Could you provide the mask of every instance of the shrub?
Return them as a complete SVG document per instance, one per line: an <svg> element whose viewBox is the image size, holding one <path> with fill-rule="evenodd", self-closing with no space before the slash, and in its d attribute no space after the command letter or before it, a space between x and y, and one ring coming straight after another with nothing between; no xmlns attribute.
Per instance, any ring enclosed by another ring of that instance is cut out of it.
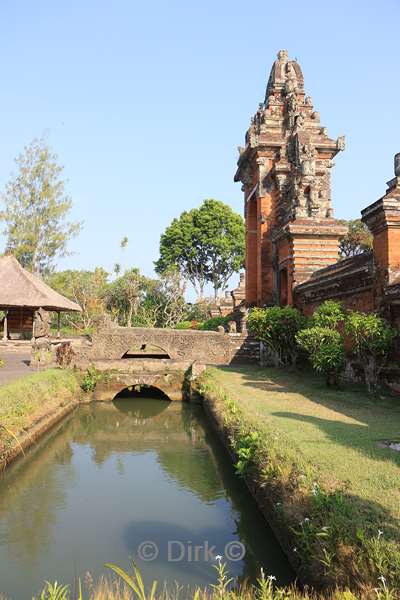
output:
<svg viewBox="0 0 400 600"><path fill-rule="evenodd" d="M218 316L209 319L199 324L198 329L201 330L208 330L215 331L217 330L219 326L224 326L228 323L229 319L228 317Z"/></svg>
<svg viewBox="0 0 400 600"><path fill-rule="evenodd" d="M181 321L181 322L176 324L175 329L182 330L187 330L192 329L192 321Z"/></svg>
<svg viewBox="0 0 400 600"><path fill-rule="evenodd" d="M298 352L298 347L296 341L296 334L306 325L306 318L296 309L288 306L284 307L275 306L267 308L254 308L249 315L247 323L250 331L260 340L265 344L272 359L275 366L283 366L296 363Z"/></svg>
<svg viewBox="0 0 400 600"><path fill-rule="evenodd" d="M363 370L367 387L369 391L377 388L378 382L378 377L381 369L385 366L392 343L397 334L396 330L392 328L380 317L373 313L368 314L357 312L350 312L347 317L345 326L345 330L351 339L353 352L360 362Z"/></svg>
<svg viewBox="0 0 400 600"><path fill-rule="evenodd" d="M327 300L320 305L315 311L312 318L314 326L335 329L336 329L340 323L344 321L345 317L345 313L343 308L341 304L332 300Z"/></svg>
<svg viewBox="0 0 400 600"><path fill-rule="evenodd" d="M85 392L90 392L94 390L99 379L99 371L94 367L89 367L84 374L80 385L81 389Z"/></svg>
<svg viewBox="0 0 400 600"><path fill-rule="evenodd" d="M340 373L343 369L345 365L345 352L343 339L339 332L328 327L315 326L302 330L297 334L296 339L299 346L308 353L314 370L324 375L328 386L332 384L337 385Z"/></svg>

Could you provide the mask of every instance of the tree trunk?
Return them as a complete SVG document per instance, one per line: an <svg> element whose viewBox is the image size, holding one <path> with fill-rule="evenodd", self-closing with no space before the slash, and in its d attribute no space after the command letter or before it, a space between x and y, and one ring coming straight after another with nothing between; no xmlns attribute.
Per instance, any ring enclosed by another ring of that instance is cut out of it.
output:
<svg viewBox="0 0 400 600"><path fill-rule="evenodd" d="M132 319L133 311L133 307L130 303L127 318L127 327L131 327L132 325Z"/></svg>

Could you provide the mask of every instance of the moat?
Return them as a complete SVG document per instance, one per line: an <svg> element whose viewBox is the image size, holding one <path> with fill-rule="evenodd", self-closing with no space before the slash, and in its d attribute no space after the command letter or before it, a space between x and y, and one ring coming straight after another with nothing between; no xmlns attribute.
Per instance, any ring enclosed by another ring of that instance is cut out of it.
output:
<svg viewBox="0 0 400 600"><path fill-rule="evenodd" d="M199 406L171 402L157 397L124 398L107 403L96 403L79 407L22 459L9 468L0 478L0 592L13 599L29 598L42 587L43 581L49 579L67 583L74 589L74 582L88 572L95 578L107 571L103 564L110 561L128 569L130 557L135 559L147 582L154 579L171 584L177 580L183 585L202 586L215 582L212 554L222 555L232 576L255 581L262 567L267 575L273 574L280 585L293 581L293 573L272 532L259 512L245 485L235 473L232 464ZM246 554L239 560L230 560L229 552L236 559L241 555L241 547L242 543Z"/></svg>

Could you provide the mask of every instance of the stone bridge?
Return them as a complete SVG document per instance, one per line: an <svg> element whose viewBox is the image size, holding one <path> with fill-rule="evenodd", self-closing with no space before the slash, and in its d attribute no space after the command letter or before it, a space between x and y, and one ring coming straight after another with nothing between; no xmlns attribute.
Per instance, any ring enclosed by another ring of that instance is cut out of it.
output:
<svg viewBox="0 0 400 600"><path fill-rule="evenodd" d="M224 333L209 331L159 329L155 328L133 328L110 326L94 334L91 346L77 354L74 364L79 368L84 369L92 365L104 373L103 379L97 384L94 396L95 400L111 400L123 389L138 385L144 385L156 387L166 394L171 400L182 401L187 394L191 380L200 374L206 365L227 365L234 361L257 359L258 355L258 343L244 335L237 333Z"/></svg>

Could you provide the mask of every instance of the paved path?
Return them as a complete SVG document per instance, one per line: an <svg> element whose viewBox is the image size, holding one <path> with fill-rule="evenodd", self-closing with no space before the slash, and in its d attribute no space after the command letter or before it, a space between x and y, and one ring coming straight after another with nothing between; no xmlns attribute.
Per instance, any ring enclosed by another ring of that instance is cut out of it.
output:
<svg viewBox="0 0 400 600"><path fill-rule="evenodd" d="M0 386L9 383L36 371L36 369L29 366L30 356L30 349L26 348L10 349L0 348L0 357L5 363L4 367L0 367Z"/></svg>

